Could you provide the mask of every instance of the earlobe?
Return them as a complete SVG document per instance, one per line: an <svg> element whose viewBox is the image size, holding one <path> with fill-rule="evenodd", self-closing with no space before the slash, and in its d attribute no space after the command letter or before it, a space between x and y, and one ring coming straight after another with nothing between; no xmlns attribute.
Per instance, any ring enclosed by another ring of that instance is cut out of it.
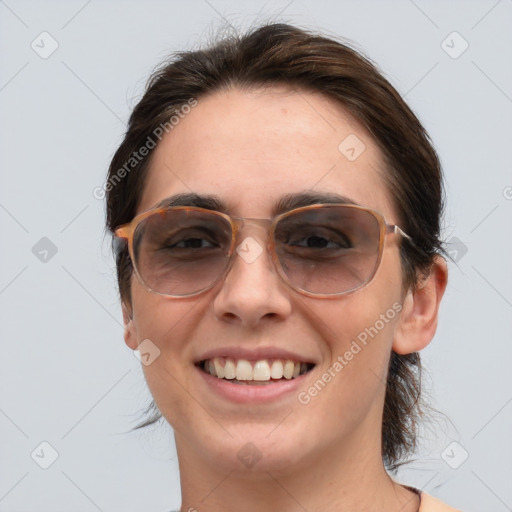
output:
<svg viewBox="0 0 512 512"><path fill-rule="evenodd" d="M122 309L124 329L124 339L127 346L133 350L136 350L138 346L137 337L137 333L135 325L133 319L133 315L131 309L123 301L122 305Z"/></svg>
<svg viewBox="0 0 512 512"><path fill-rule="evenodd" d="M402 355L420 351L430 343L435 333L437 326L439 306L447 285L447 266L445 260L440 256L436 256L432 264L429 275L421 277L421 281L418 286L408 292L404 301L399 323L395 331L394 341L392 347L393 351Z"/></svg>

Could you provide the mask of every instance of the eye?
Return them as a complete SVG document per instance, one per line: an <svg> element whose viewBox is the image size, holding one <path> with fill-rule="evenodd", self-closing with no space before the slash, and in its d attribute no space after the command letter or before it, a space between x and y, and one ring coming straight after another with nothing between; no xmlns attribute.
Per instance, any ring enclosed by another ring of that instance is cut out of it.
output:
<svg viewBox="0 0 512 512"><path fill-rule="evenodd" d="M223 238L220 234L210 230L202 228L188 228L159 234L160 241L155 244L157 248L164 251L197 251L206 250L223 246Z"/></svg>
<svg viewBox="0 0 512 512"><path fill-rule="evenodd" d="M326 238L322 236L314 235L306 237L300 241L293 244L292 245L300 247L315 248L321 249L326 248L339 248L340 244L335 241L331 239Z"/></svg>
<svg viewBox="0 0 512 512"><path fill-rule="evenodd" d="M313 229L302 229L295 233L289 233L289 234L285 243L289 246L307 249L349 249L353 247L349 237L341 231L323 228L315 228Z"/></svg>
<svg viewBox="0 0 512 512"><path fill-rule="evenodd" d="M174 243L167 243L166 247L171 249L175 248L184 249L197 249L213 247L217 245L203 238L193 237L188 238L184 238Z"/></svg>

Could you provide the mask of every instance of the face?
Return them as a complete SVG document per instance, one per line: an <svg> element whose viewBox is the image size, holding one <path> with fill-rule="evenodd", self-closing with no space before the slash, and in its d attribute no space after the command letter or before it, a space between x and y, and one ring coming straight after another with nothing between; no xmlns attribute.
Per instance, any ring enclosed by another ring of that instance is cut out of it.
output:
<svg viewBox="0 0 512 512"><path fill-rule="evenodd" d="M258 459L258 468L277 471L310 463L337 452L336 462L369 449L380 455L380 434L387 368L395 331L399 327L402 281L397 234L386 236L381 264L371 283L350 294L327 299L304 296L285 284L274 269L267 247L267 231L260 226L246 222L238 235L237 245L245 243L249 237L265 250L255 259L236 256L228 274L208 292L189 298L168 298L147 291L134 275L131 284L131 318L126 317L126 342L132 349L147 338L161 351L151 364L143 367L149 388L161 413L174 428L179 455L203 465L241 471L249 470L248 460ZM276 88L249 92L237 90L223 91L198 100L198 104L161 142L154 152L137 214L146 211L167 198L186 193L218 197L232 217L270 218L283 195L334 193L382 213L388 224L400 223L382 178L381 154L369 133L336 104L319 94ZM267 384L238 384L206 374L201 364L216 357L232 360L268 361L270 369L276 360L309 363L310 370L294 379L283 379ZM355 149L354 154L341 143L348 137Z"/></svg>

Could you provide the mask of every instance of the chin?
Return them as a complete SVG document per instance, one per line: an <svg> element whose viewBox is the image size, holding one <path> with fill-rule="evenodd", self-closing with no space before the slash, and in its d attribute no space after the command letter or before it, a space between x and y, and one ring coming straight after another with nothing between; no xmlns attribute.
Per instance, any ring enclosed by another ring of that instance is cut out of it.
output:
<svg viewBox="0 0 512 512"><path fill-rule="evenodd" d="M249 478L261 473L264 478L268 478L267 472L284 472L289 471L290 467L297 469L303 464L307 467L308 453L314 452L314 447L309 444L315 440L307 434L307 429L302 429L302 437L300 431L292 432L285 426L279 426L279 422L273 422L255 425L254 423L249 425L243 424L226 428L231 435L222 433L219 428L215 427L217 435L213 437L204 435L200 437L208 442L197 443L201 457L207 457L212 465L227 472L235 471L240 475L245 475Z"/></svg>

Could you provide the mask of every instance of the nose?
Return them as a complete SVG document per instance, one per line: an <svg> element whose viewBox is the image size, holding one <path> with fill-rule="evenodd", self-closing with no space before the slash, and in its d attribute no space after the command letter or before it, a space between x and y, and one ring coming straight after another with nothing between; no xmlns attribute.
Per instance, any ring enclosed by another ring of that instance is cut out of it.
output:
<svg viewBox="0 0 512 512"><path fill-rule="evenodd" d="M289 288L283 283L276 271L263 236L258 236L254 232L245 234L238 243L233 263L228 273L219 285L220 289L214 300L214 313L219 319L253 328L262 322L271 321L281 321L291 314L292 308Z"/></svg>

